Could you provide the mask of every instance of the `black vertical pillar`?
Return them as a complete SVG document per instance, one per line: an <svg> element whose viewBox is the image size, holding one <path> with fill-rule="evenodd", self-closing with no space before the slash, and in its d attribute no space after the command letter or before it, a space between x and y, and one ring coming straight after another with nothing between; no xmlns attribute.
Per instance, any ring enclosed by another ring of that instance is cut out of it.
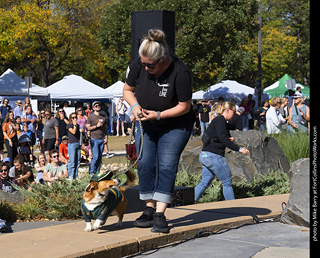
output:
<svg viewBox="0 0 320 258"><path fill-rule="evenodd" d="M175 12L162 10L153 10L151 11L133 11L131 19L131 29L132 27L131 36L131 61L138 57L138 51L141 41L143 37L148 35L148 29L158 29L163 30L166 36L166 41L169 47L172 55L174 54L175 48Z"/></svg>

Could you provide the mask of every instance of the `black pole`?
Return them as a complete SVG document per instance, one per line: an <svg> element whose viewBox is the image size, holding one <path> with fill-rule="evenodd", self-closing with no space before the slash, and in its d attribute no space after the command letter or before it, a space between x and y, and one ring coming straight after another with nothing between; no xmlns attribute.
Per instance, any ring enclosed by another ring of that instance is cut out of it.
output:
<svg viewBox="0 0 320 258"><path fill-rule="evenodd" d="M259 15L259 25L258 42L258 56L257 54L258 60L258 78L256 83L256 87L258 95L258 105L261 106L262 85L262 79L261 62L261 28L262 24L261 19L261 0L259 2L258 17Z"/></svg>

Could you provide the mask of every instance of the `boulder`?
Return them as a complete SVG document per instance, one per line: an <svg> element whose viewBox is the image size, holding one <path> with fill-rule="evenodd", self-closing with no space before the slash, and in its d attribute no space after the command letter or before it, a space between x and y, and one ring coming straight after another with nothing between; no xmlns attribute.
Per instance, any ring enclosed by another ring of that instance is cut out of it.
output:
<svg viewBox="0 0 320 258"><path fill-rule="evenodd" d="M269 137L256 130L250 130L248 131L231 131L231 136L235 138L235 143L241 147L246 147L250 151L250 155L243 155L242 153L231 151L230 149L226 149L226 158L233 176L233 181L240 181L242 180L251 181L260 174L266 174L269 170L276 171L281 170L287 173L289 171L290 167L289 163L278 143L273 137Z"/></svg>
<svg viewBox="0 0 320 258"><path fill-rule="evenodd" d="M251 181L260 174L265 174L270 170L276 171L281 170L288 172L290 168L288 161L283 152L274 138L266 136L257 130L250 130L248 131L231 131L231 135L235 138L235 143L239 146L248 148L250 152L250 155L244 155L241 153L232 151L227 148L225 156L229 165L232 175L234 181L239 181L243 180L247 181ZM202 142L200 138L197 138L190 141L187 145L181 156L180 161L179 168L188 170L195 173L201 173L202 169L202 165L199 161L199 155L202 149Z"/></svg>
<svg viewBox="0 0 320 258"><path fill-rule="evenodd" d="M0 190L0 199L1 201L5 201L9 203L20 203L24 201L24 198L21 192L17 191L16 191L12 193L8 193Z"/></svg>
<svg viewBox="0 0 320 258"><path fill-rule="evenodd" d="M281 215L280 222L288 224L294 224L307 227L310 227L310 158L303 158L305 159L300 159L292 163L292 165L289 174L291 176L290 189L290 196L287 204Z"/></svg>

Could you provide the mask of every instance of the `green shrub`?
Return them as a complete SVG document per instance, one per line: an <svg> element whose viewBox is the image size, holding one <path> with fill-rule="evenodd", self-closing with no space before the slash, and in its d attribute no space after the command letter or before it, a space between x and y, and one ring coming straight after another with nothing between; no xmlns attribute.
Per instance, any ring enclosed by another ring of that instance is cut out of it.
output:
<svg viewBox="0 0 320 258"><path fill-rule="evenodd" d="M290 191L290 180L287 174L281 171L275 172L269 172L264 175L260 175L259 178L255 178L253 182L242 181L233 183L233 187L236 199L249 197L269 195L289 193ZM200 199L199 203L219 201L224 200L222 189L222 184L216 177L210 186L206 190ZM176 181L176 185L188 187L195 187L201 180L201 173L189 173L186 169L178 172Z"/></svg>
<svg viewBox="0 0 320 258"><path fill-rule="evenodd" d="M54 182L52 186L37 184L32 185L32 192L24 189L19 189L25 197L25 200L22 204L16 205L15 209L18 215L19 219L23 220L30 219L56 219L54 220L71 219L80 218L82 215L80 206L83 192L89 181L89 176L81 180L64 180L60 182Z"/></svg>
<svg viewBox="0 0 320 258"><path fill-rule="evenodd" d="M295 161L302 158L309 158L310 156L310 137L308 133L298 133L296 134L292 133L290 134L285 132L285 133L278 134L272 135L271 136L275 138L285 155L288 160L289 164L290 164Z"/></svg>
<svg viewBox="0 0 320 258"><path fill-rule="evenodd" d="M84 190L89 183L90 177L88 176L79 180L64 180L60 183L56 182L52 184L52 186L37 184L32 185L32 191L19 188L25 199L24 203L16 204L9 204L5 202L0 202L0 218L10 221L21 220L37 220L52 219L57 220L82 218L81 205L82 195ZM265 175L262 175L253 182L240 182L232 183L236 198L242 198L265 195L288 193L290 190L290 184L288 175L283 172L270 172ZM222 189L222 185L220 181L215 179L199 200L199 203L219 201L224 200ZM201 174L197 173L191 173L185 169L177 173L176 185L188 187L194 187L201 181ZM126 179L125 174L119 177L123 184Z"/></svg>
<svg viewBox="0 0 320 258"><path fill-rule="evenodd" d="M249 182L243 181L233 183L233 187L235 194L236 198L244 198L249 197L262 196L279 194L290 193L290 181L289 176L285 173L281 171L273 172L271 171L264 175L260 175L259 178L255 178L253 182Z"/></svg>

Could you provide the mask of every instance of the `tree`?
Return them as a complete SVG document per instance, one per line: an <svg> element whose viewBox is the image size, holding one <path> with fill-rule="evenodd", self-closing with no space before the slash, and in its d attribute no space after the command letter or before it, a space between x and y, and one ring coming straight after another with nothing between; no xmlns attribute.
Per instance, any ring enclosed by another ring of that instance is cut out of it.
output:
<svg viewBox="0 0 320 258"><path fill-rule="evenodd" d="M131 40L131 12L142 10L167 10L176 12L176 55L182 59L189 67L193 73L195 81L195 89L206 88L212 83L217 82L223 78L237 78L249 67L249 63L252 59L252 55L246 48L246 44L254 35L257 31L257 21L256 17L257 9L257 4L255 0L238 0L228 1L218 0L214 1L206 0L194 1L182 0L170 1L172 0L148 1L122 0L116 1L107 7L102 18L102 24L99 34L100 41L106 52L107 58L110 59L109 68L115 70L115 80L124 79L126 69L130 62Z"/></svg>
<svg viewBox="0 0 320 258"><path fill-rule="evenodd" d="M102 50L96 39L95 33L100 24L100 18L99 14L107 3L106 1L98 0L89 1L47 0L12 1L1 6L0 13L0 63L4 66L14 67L21 75L26 73L35 77L36 81L44 86L48 86L67 73L76 71L81 74L86 69L86 65L94 67L98 71L101 66L104 66L104 59L102 54Z"/></svg>
<svg viewBox="0 0 320 258"><path fill-rule="evenodd" d="M285 59L287 67L284 69L282 74L288 73L294 78L305 85L309 85L310 81L310 0L289 0L285 1L269 0L263 0L264 9L263 16L264 24L272 28L282 31L284 37L288 37L295 38L295 48L293 52L290 46L287 52L290 52L290 58Z"/></svg>
<svg viewBox="0 0 320 258"><path fill-rule="evenodd" d="M262 53L262 86L269 86L280 78L291 69L291 64L295 61L291 59L296 52L297 47L297 43L296 38L287 34L288 28L277 28L270 26L266 25L262 27L262 47L261 45ZM254 56L258 51L258 43L256 39L255 39L250 42L249 46L249 50ZM256 57L252 62L250 70L254 73L251 74L257 75L257 65L258 61Z"/></svg>

